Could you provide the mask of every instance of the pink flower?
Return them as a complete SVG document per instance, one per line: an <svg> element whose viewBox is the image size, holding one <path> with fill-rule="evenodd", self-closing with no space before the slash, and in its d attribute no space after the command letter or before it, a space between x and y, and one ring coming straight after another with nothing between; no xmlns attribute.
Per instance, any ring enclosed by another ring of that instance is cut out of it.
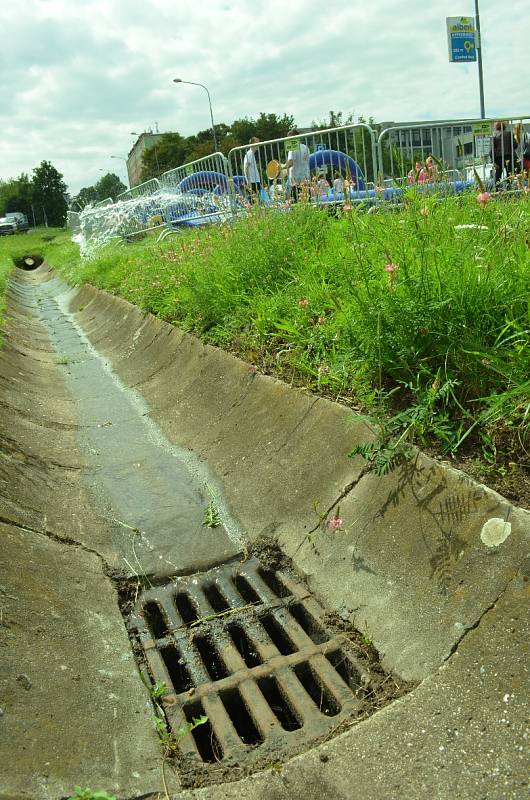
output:
<svg viewBox="0 0 530 800"><path fill-rule="evenodd" d="M334 531L338 530L342 527L343 521L338 515L335 515L329 519L327 523L328 530Z"/></svg>
<svg viewBox="0 0 530 800"><path fill-rule="evenodd" d="M491 194L489 192L485 191L477 195L477 201L483 206L484 206L489 202L491 198Z"/></svg>
<svg viewBox="0 0 530 800"><path fill-rule="evenodd" d="M423 207L422 209L421 207L420 214L425 217L427 217L428 216L430 212L428 207Z"/></svg>
<svg viewBox="0 0 530 800"><path fill-rule="evenodd" d="M395 273L398 269L399 271L399 265L394 263L387 263L384 268L384 270L388 273Z"/></svg>
<svg viewBox="0 0 530 800"><path fill-rule="evenodd" d="M302 307L307 307L309 304L309 300L305 297L299 298L298 305Z"/></svg>

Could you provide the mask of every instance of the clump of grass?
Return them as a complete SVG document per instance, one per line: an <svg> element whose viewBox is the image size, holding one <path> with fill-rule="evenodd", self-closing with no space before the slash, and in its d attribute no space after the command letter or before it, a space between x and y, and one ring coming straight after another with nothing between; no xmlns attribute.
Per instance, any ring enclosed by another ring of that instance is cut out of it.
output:
<svg viewBox="0 0 530 800"><path fill-rule="evenodd" d="M354 209L337 219L316 208L299 206L286 215L257 210L229 225L188 232L157 245L151 237L127 246L108 245L89 262L73 259L58 239L48 244L57 250L45 254L72 283L86 281L119 295L214 344L229 349L264 370L337 398L345 399L377 421L391 460L397 447L434 444L446 452L454 452L473 436L492 450L499 439L511 430L513 447L522 455L526 453L530 428L529 261L530 207L527 197L500 199L480 205L472 193L438 202L412 189L406 194L404 209L370 214Z"/></svg>

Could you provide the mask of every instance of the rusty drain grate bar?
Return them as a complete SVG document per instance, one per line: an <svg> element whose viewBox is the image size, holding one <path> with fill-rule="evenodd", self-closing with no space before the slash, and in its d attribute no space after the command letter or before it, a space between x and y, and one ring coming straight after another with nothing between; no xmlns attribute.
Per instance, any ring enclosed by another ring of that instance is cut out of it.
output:
<svg viewBox="0 0 530 800"><path fill-rule="evenodd" d="M141 643L153 681L166 683L168 690L161 701L173 732L196 716L207 715L208 723L197 728L179 742L182 755L200 762L228 762L257 757L265 750L289 755L325 735L362 710L370 681L368 669L352 651L347 637L326 631L325 612L304 586L292 580L286 574L269 570L253 558L245 562L220 566L200 575L174 579L168 585L147 589L139 597L129 619L129 630Z"/></svg>

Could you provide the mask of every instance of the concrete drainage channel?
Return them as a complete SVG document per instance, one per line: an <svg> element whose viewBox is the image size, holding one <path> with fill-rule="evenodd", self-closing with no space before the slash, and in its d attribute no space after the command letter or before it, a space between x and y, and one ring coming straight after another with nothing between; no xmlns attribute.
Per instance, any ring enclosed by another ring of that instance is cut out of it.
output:
<svg viewBox="0 0 530 800"><path fill-rule="evenodd" d="M1 688L0 787L1 800L63 800L76 784L104 788L121 799L165 797L231 800L244 796L274 800L352 797L352 775L362 798L519 798L526 778L525 699L528 687L528 514L462 475L420 455L382 480L345 456L367 430L344 426L348 410L253 373L246 365L91 287L70 291L36 256L21 260L9 290L10 314L5 345L0 354L0 524L5 546L2 560L0 641L8 655ZM154 730L153 715L162 720L165 741L178 742L174 762L179 774L161 770L163 748ZM340 503L343 528L333 532L324 524ZM204 716L208 719L181 738L183 727ZM153 707L137 669L155 695Z"/></svg>

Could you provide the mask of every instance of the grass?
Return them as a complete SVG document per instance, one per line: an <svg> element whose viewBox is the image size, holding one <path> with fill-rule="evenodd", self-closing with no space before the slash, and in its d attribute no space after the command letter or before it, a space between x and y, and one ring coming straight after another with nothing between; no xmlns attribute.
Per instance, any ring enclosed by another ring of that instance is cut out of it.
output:
<svg viewBox="0 0 530 800"><path fill-rule="evenodd" d="M481 207L473 194L439 203L412 190L408 191L404 210L373 213L351 210L337 219L321 210L299 206L289 214L255 213L231 225L186 232L157 245L155 239L103 247L91 261L81 262L75 247L62 236L42 244L47 259L72 283L89 282L120 296L207 341L236 353L262 370L346 402L376 422L382 433L383 462L392 458L400 447L415 443L452 453L472 442L490 454L506 447L513 456L526 461L530 424L530 271L529 267L530 217L529 197L497 198Z"/></svg>

